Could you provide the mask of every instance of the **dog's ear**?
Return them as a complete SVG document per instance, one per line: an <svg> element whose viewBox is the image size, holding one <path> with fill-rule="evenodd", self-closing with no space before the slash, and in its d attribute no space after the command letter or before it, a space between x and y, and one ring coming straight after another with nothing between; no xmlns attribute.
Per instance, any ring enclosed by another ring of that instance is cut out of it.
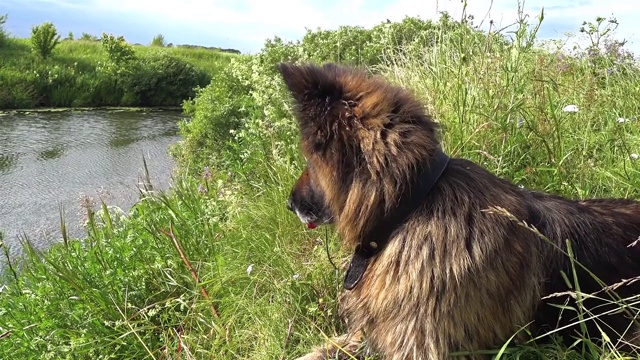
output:
<svg viewBox="0 0 640 360"><path fill-rule="evenodd" d="M348 109L345 105L347 101L345 91L345 69L332 64L322 66L310 65L296 65L283 63L277 66L294 100L294 108L295 116L300 126L301 134L305 144L312 146L313 151L324 152L338 132L344 137L349 136L349 132L335 130L345 126L349 121Z"/></svg>
<svg viewBox="0 0 640 360"><path fill-rule="evenodd" d="M336 65L331 64L327 64L321 67L313 65L297 65L285 63L281 63L277 67L293 97L299 105L305 106L312 102L320 100L325 101L327 98L340 99L343 91L337 78L339 69Z"/></svg>

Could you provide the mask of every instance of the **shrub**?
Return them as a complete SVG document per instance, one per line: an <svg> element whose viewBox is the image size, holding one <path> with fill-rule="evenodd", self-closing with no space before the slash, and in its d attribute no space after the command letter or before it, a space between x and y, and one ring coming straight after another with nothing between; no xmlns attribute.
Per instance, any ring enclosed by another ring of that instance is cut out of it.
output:
<svg viewBox="0 0 640 360"><path fill-rule="evenodd" d="M37 105L34 99L36 98L36 90L33 84L35 76L33 73L18 71L12 69L0 67L0 91L0 109L21 108L30 108Z"/></svg>
<svg viewBox="0 0 640 360"><path fill-rule="evenodd" d="M44 24L35 26L32 29L31 42L33 51L38 54L41 58L45 59L49 57L54 49L60 43L60 38L54 25L50 22L45 22Z"/></svg>
<svg viewBox="0 0 640 360"><path fill-rule="evenodd" d="M180 123L181 132L185 140L180 147L174 149L174 155L181 159L180 163L185 170L197 173L206 165L217 165L231 167L239 156L238 151L242 150L242 144L231 145L234 135L251 116L252 112L255 108L255 103L249 94L250 88L242 83L229 71L222 71L214 78L209 86L198 90L195 98L185 102L183 107L190 120L186 120Z"/></svg>
<svg viewBox="0 0 640 360"><path fill-rule="evenodd" d="M135 55L133 47L127 43L123 36L116 37L110 34L103 33L101 41L104 49L106 50L109 61L116 65L121 65L125 62L135 59Z"/></svg>
<svg viewBox="0 0 640 360"><path fill-rule="evenodd" d="M183 100L193 97L197 86L205 86L209 80L208 76L183 60L165 53L153 53L137 59L129 64L128 71L122 73L122 78L126 101L143 106L179 106Z"/></svg>

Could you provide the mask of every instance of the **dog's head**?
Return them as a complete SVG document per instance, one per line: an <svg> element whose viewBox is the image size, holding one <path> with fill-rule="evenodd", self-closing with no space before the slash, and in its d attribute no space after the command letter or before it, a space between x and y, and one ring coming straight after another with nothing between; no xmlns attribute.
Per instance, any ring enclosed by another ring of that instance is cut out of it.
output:
<svg viewBox="0 0 640 360"><path fill-rule="evenodd" d="M406 90L390 84L379 76L372 76L361 69L331 64L325 66L280 64L278 68L293 98L293 109L300 128L302 151L307 161L307 167L291 193L289 207L298 214L302 221L313 226L328 222L333 218L340 229L341 220L358 231L357 227L364 226L394 207L404 186L411 183L417 172L417 168L426 164L439 147L438 125L425 113L423 106Z"/></svg>

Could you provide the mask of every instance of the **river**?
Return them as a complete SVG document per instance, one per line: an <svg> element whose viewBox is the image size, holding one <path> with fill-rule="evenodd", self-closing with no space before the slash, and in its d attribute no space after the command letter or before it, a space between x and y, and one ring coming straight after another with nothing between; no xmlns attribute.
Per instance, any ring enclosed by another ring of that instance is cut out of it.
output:
<svg viewBox="0 0 640 360"><path fill-rule="evenodd" d="M143 177L143 155L146 160L152 184L156 190L168 189L174 163L168 152L169 147L180 139L177 122L184 116L178 111L90 110L86 111L36 112L0 113L0 229L4 234L4 241L13 255L21 253L20 238L26 236L37 248L42 249L61 239L60 212L62 207L69 234L73 237L83 237L86 233L83 224L86 218L86 205L98 208L101 200L108 205L119 207L126 211L139 199L139 183Z"/></svg>

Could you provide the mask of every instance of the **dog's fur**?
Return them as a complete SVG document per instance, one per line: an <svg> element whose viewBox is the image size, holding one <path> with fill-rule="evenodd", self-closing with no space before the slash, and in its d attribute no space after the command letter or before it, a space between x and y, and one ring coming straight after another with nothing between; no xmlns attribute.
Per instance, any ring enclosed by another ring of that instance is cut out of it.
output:
<svg viewBox="0 0 640 360"><path fill-rule="evenodd" d="M444 359L456 352L497 349L524 326L537 333L575 324L557 332L568 342L579 336L575 311L551 305L560 304L578 308L567 281L579 286L582 293L598 293L581 304L597 319L585 322L590 335L597 340L603 331L617 346L640 344L637 315L628 311L608 313L617 306L610 304L612 293L602 287L640 276L640 245L632 245L640 236L640 203L621 199L573 200L520 188L467 160L453 158L429 194L410 193L424 199L392 233L384 249L373 258L358 286L341 296L341 310L349 332L308 355L304 359L328 359L343 351L356 351L364 338L367 346L383 359ZM405 191L411 191L419 168L427 167L440 145L438 126L409 92L358 69L329 64L323 66L280 64L279 69L294 100L294 111L300 127L302 150L307 160L307 169L292 191L288 206L307 224L334 223L346 246L355 247L367 241L375 224L387 220L394 214ZM639 282L618 286L614 292L623 299L640 293ZM575 259L588 271L566 256L568 239ZM468 359L484 358L480 355L467 354ZM540 234L524 226L522 222L535 227Z"/></svg>

